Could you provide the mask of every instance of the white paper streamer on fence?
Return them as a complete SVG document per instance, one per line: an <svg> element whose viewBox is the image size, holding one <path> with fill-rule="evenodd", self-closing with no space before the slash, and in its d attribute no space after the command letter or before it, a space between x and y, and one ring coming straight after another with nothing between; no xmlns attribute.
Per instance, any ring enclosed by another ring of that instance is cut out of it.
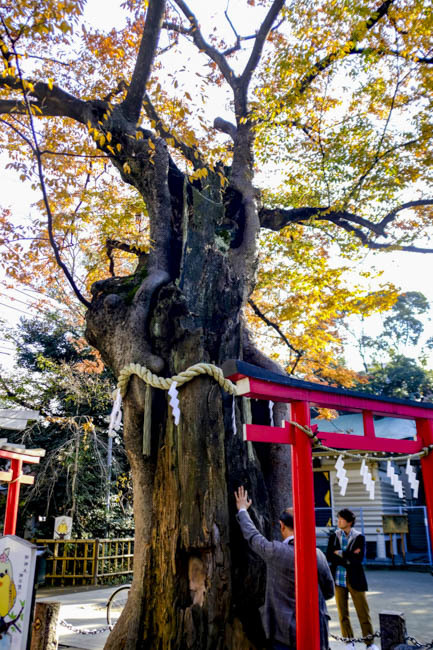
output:
<svg viewBox="0 0 433 650"><path fill-rule="evenodd" d="M233 435L236 435L237 431L236 420L236 406L235 397L233 394L232 411L232 427Z"/></svg>
<svg viewBox="0 0 433 650"><path fill-rule="evenodd" d="M269 404L270 422L270 426L274 426L274 416L273 412L274 402L271 400L269 400Z"/></svg>
<svg viewBox="0 0 433 650"><path fill-rule="evenodd" d="M120 390L116 388L114 402L110 416L109 428L108 432L108 436L112 438L120 427L122 420L122 413L121 409L122 401Z"/></svg>
<svg viewBox="0 0 433 650"><path fill-rule="evenodd" d="M343 497L345 495L348 483L348 479L346 475L346 471L344 468L344 464L343 457L340 455L335 463L336 473L340 489L340 493Z"/></svg>
<svg viewBox="0 0 433 650"><path fill-rule="evenodd" d="M410 459L408 459L406 466L406 472L408 479L409 484L413 492L413 498L418 498L419 481L416 477L416 472L414 468L410 463Z"/></svg>
<svg viewBox="0 0 433 650"><path fill-rule="evenodd" d="M403 485L396 472L390 461L388 459L387 464L387 476L389 477L394 490L400 498L403 498Z"/></svg>
<svg viewBox="0 0 433 650"><path fill-rule="evenodd" d="M180 416L179 401L178 397L177 384L173 380L173 382L168 390L168 394L170 395L170 399L169 403L172 409L172 412L175 425L179 425Z"/></svg>
<svg viewBox="0 0 433 650"><path fill-rule="evenodd" d="M365 459L362 459L361 465L360 472L362 479L367 491L369 492L369 496L370 500L374 500L374 492L375 488L373 479L369 469L365 462Z"/></svg>

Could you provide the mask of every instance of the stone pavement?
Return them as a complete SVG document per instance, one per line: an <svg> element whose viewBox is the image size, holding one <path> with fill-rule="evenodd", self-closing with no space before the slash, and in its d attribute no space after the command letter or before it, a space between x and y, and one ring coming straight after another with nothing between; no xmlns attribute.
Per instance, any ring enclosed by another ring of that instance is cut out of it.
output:
<svg viewBox="0 0 433 650"><path fill-rule="evenodd" d="M379 631L379 612L389 610L403 613L405 617L408 635L415 637L421 643L429 643L433 641L433 577L431 573L397 570L367 570L366 574L369 587L368 600L372 616L374 631ZM328 604L328 609L331 617L330 626L330 633L339 636L340 632L336 604L333 598ZM350 606L350 615L355 637L361 636L361 630L352 604L349 596ZM335 641L330 637L330 646L331 650L342 650L346 648L344 643ZM360 650L365 648L364 643L358 643L354 646ZM380 642L376 639L376 644L380 649Z"/></svg>
<svg viewBox="0 0 433 650"><path fill-rule="evenodd" d="M369 587L368 597L375 632L379 630L379 612L383 610L392 610L404 613L409 635L415 637L419 642L428 643L433 642L433 577L430 573L396 570L366 570ZM100 629L106 627L106 602L115 587L103 588L90 587L73 593L69 590L39 590L38 600L55 601L61 602L60 618L80 629ZM63 627L59 627L59 650L102 650L109 632L93 635L85 635L74 633ZM330 633L336 635L340 634L335 600L330 600L327 605L331 616ZM353 607L351 605L351 618L355 636L362 636ZM333 650L345 650L345 644L331 639L329 647ZM356 644L357 650L365 648L363 642ZM377 645L380 649L380 642L376 641Z"/></svg>

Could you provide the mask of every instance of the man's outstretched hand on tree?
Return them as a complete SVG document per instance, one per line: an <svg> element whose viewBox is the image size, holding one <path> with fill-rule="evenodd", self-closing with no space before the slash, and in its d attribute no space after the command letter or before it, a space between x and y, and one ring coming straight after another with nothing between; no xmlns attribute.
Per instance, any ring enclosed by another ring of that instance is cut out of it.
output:
<svg viewBox="0 0 433 650"><path fill-rule="evenodd" d="M252 503L251 499L248 498L248 494L244 487L240 486L238 490L234 492L234 495L236 500L236 504L238 511L242 509L246 510L250 507Z"/></svg>

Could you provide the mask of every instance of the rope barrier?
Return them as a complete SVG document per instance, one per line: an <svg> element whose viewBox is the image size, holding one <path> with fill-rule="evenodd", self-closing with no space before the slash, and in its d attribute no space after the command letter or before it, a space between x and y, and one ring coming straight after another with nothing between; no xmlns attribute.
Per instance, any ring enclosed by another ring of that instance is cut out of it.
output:
<svg viewBox="0 0 433 650"><path fill-rule="evenodd" d="M180 386L200 375L206 374L211 377L228 393L237 396L237 386L225 377L221 369L213 364L205 363L198 363L169 378L164 378L154 374L146 367L139 364L132 363L123 367L118 378L118 385L122 398L125 397L131 376L135 375L152 387L168 391L172 385ZM375 461L382 460L404 460L418 458L428 455L433 449L433 445L426 446L421 451L412 454L380 457L334 449L322 444L311 428L292 421L287 422L303 431L312 441L315 446L329 453L337 453L342 456L359 460Z"/></svg>

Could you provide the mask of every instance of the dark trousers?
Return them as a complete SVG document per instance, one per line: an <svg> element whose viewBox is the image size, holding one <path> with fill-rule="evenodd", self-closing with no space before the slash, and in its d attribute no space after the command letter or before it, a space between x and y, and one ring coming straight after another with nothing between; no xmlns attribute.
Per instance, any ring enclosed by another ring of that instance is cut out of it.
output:
<svg viewBox="0 0 433 650"><path fill-rule="evenodd" d="M289 646L278 641L272 641L271 644L271 649L274 650L291 650L291 646Z"/></svg>

